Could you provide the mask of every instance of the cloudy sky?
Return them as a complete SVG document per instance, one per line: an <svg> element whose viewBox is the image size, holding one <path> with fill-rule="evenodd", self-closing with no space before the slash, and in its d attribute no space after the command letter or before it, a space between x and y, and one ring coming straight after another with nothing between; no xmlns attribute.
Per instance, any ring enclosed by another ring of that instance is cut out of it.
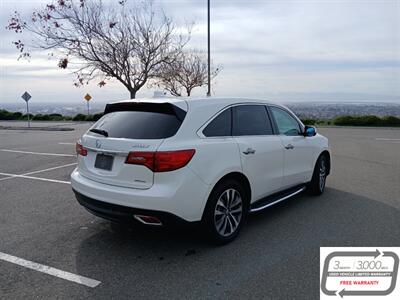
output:
<svg viewBox="0 0 400 300"><path fill-rule="evenodd" d="M212 91L215 96L245 96L283 101L364 101L400 102L400 0L221 0L212 0L212 61L224 67L217 79ZM4 28L11 13L15 10L26 12L49 1L39 0L0 0L0 34L1 38L0 61L1 74L0 83L0 103L16 101L26 89L34 96L33 100L40 102L58 101L63 102L79 102L87 91L97 100L127 99L128 94L124 87L116 82L100 89L95 83L78 89L72 86L73 76L57 68L57 61L47 59L45 55L35 55L30 62L17 61L18 54L11 44L15 36ZM155 0L171 16L181 24L194 21L195 25L190 47L206 50L206 0ZM152 89L143 89L137 96L152 96ZM195 95L205 95L205 89L197 89Z"/></svg>

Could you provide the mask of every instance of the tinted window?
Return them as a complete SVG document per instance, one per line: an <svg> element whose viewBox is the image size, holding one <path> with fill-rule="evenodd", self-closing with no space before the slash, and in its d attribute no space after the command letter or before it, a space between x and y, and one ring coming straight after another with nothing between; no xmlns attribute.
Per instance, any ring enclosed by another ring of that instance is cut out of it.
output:
<svg viewBox="0 0 400 300"><path fill-rule="evenodd" d="M233 120L233 136L254 135L268 135L273 134L271 124L267 112L266 107L262 105L242 105L234 107Z"/></svg>
<svg viewBox="0 0 400 300"><path fill-rule="evenodd" d="M275 107L271 107L271 110L277 125L279 133L280 134L289 135L287 136L299 135L300 131L300 128L298 123L293 116L292 116L287 112L281 109Z"/></svg>
<svg viewBox="0 0 400 300"><path fill-rule="evenodd" d="M107 132L109 137L119 138L140 139L161 139L173 136L177 131L182 123L175 114L150 111L114 111L116 112L111 112L103 116L92 128L104 130ZM90 132L88 134L96 134Z"/></svg>
<svg viewBox="0 0 400 300"><path fill-rule="evenodd" d="M231 108L227 109L221 113L209 123L203 131L203 134L208 137L225 136L230 136L232 135L231 130Z"/></svg>

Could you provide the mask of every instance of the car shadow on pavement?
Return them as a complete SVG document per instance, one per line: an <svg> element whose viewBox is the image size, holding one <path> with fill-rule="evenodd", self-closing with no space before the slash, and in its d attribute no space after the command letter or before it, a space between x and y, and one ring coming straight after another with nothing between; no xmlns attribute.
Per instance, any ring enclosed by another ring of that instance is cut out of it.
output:
<svg viewBox="0 0 400 300"><path fill-rule="evenodd" d="M104 283L89 294L100 297L111 297L128 298L133 295L166 298L176 297L193 298L230 298L319 299L319 247L341 246L400 246L400 210L381 202L327 187L325 194L319 197L313 197L305 194L289 200L264 211L250 216L238 239L223 247L212 246L199 237L199 233L190 228L182 229L156 230L144 228L134 228L130 230L116 230L104 222L100 230L91 235L80 244L76 258L77 273L95 276Z"/></svg>

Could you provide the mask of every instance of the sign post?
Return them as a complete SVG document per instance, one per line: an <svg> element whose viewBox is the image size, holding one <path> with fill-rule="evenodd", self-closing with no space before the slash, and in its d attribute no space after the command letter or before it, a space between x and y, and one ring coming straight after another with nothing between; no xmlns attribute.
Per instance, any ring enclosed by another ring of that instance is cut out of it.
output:
<svg viewBox="0 0 400 300"><path fill-rule="evenodd" d="M207 60L208 66L208 88L207 97L211 97L211 70L210 47L210 0L208 0L207 3L207 41L208 53Z"/></svg>
<svg viewBox="0 0 400 300"><path fill-rule="evenodd" d="M27 92L26 92L21 96L24 101L26 102L27 110L28 126L30 129L30 122L29 103L28 105L30 98L31 100L31 95Z"/></svg>
<svg viewBox="0 0 400 300"><path fill-rule="evenodd" d="M84 98L87 102L87 115L89 116L90 111L89 106L89 101L93 98L87 93L84 97Z"/></svg>

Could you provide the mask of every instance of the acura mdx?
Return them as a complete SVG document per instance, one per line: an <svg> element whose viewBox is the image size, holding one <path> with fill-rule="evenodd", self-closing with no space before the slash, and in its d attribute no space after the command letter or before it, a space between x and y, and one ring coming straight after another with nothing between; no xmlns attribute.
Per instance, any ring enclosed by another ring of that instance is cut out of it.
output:
<svg viewBox="0 0 400 300"><path fill-rule="evenodd" d="M72 188L80 204L93 214L115 222L138 222L151 226L160 226L178 222L199 222L212 240L219 243L228 243L237 236L248 213L259 211L298 194L307 189L309 193L316 195L322 194L331 166L331 158L327 138L317 133L314 127L306 126L286 107L268 101L232 98L213 98L199 99L177 98L123 101L107 104L102 118L91 127L76 144L78 165L71 175Z"/></svg>

